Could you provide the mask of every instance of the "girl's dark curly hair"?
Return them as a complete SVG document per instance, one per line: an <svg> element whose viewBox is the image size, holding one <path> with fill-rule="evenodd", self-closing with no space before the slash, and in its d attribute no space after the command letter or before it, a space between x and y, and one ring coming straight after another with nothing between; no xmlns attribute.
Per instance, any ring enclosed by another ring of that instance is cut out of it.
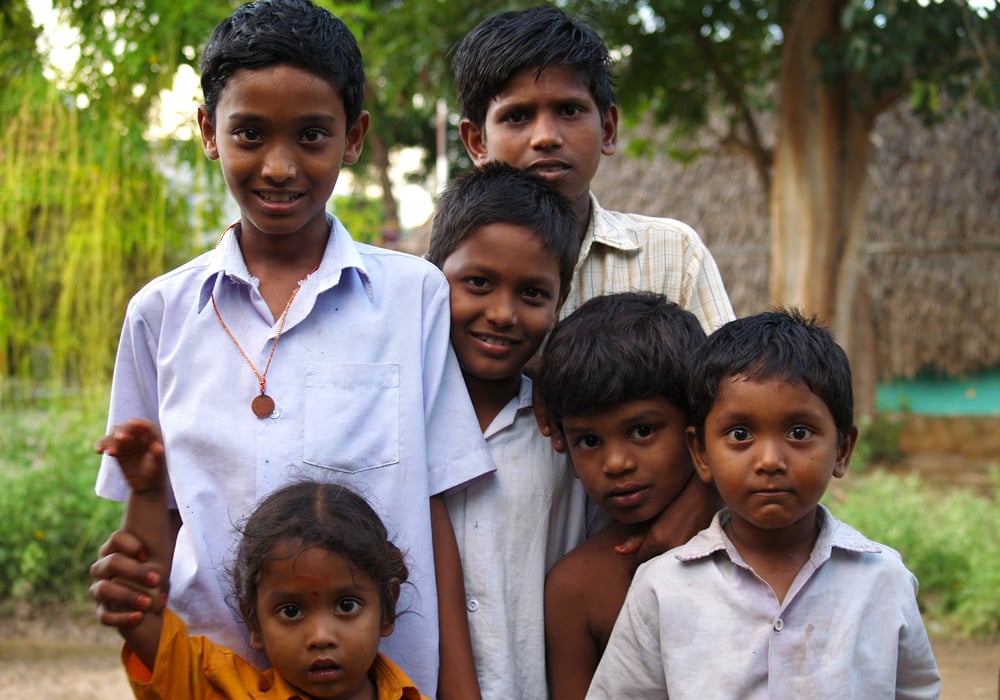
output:
<svg viewBox="0 0 1000 700"><path fill-rule="evenodd" d="M275 559L274 548L277 543L290 541L298 544L291 556L313 546L341 555L370 577L378 587L384 620L391 624L396 618L395 601L399 586L407 581L408 573L403 554L388 538L387 530L379 517L366 501L348 488L337 484L302 481L283 487L265 498L246 520L241 529L242 536L232 569L233 591L235 602L248 627L256 632L260 629L257 614L257 594L266 561Z"/></svg>

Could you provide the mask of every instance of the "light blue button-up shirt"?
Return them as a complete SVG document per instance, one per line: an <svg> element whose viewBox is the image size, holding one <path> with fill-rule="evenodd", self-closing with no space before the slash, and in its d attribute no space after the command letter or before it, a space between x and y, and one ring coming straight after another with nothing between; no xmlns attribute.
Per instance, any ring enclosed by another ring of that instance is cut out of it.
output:
<svg viewBox="0 0 1000 700"><path fill-rule="evenodd" d="M292 480L306 478L343 483L368 499L407 558L411 581L401 589L395 632L380 647L427 693L437 688L438 650L437 604L428 500L494 469L450 342L449 286L439 269L415 256L355 243L336 218L330 217L331 233L319 269L305 280L289 309L266 379L276 408L270 417L256 418L249 405L259 390L258 379L212 311L212 295L226 325L260 372L267 363L278 325L248 272L234 230L228 231L215 249L150 282L129 302L113 378L109 426L142 417L159 424L164 435L170 485L182 521L171 574L170 604L196 636L202 634L261 664L249 647L245 627L226 603L231 586L227 575L237 536L233 528L263 496ZM124 501L129 489L114 458L103 457L96 492L107 498Z"/></svg>

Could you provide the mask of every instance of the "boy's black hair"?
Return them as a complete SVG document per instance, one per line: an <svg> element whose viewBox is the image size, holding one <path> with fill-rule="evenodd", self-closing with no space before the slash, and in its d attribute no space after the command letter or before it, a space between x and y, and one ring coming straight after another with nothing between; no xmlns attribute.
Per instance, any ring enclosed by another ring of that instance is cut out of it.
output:
<svg viewBox="0 0 1000 700"><path fill-rule="evenodd" d="M463 38L455 50L452 61L463 116L481 128L484 124L489 103L506 88L510 80L526 69L534 69L537 77L546 67L565 65L574 69L587 84L602 117L606 115L615 101L611 70L611 60L606 44L592 28L577 18L568 16L555 7L541 6L523 10L498 13L482 21Z"/></svg>
<svg viewBox="0 0 1000 700"><path fill-rule="evenodd" d="M568 417L593 415L612 408L624 402L662 397L686 414L688 410L686 381L688 362L706 337L695 315L660 295L650 292L628 292L594 297L586 302L555 326L544 349L538 380L538 387L543 404L558 424Z"/></svg>
<svg viewBox="0 0 1000 700"><path fill-rule="evenodd" d="M532 230L539 236L544 250L555 253L559 259L560 299L568 291L581 245L571 204L541 177L499 162L491 162L478 169L472 169L452 181L439 197L433 221L429 249L425 257L440 268L465 238L475 230L494 223L512 224Z"/></svg>
<svg viewBox="0 0 1000 700"><path fill-rule="evenodd" d="M308 0L257 0L242 5L216 27L205 46L201 63L201 84L209 120L214 122L216 106L229 79L240 69L256 70L278 65L287 65L303 69L323 79L336 89L344 105L348 130L360 115L365 83L365 78L361 53L354 36L343 21Z"/></svg>
<svg viewBox="0 0 1000 700"><path fill-rule="evenodd" d="M802 383L825 403L832 414L841 442L853 427L853 398L851 372L847 356L828 330L820 325L815 317L807 318L798 310L779 309L731 321L714 332L698 352L690 368L688 394L692 405L690 419L702 444L706 418L718 396L720 384L728 378L738 377L756 381L778 380L790 383Z"/></svg>
<svg viewBox="0 0 1000 700"><path fill-rule="evenodd" d="M257 615L258 590L266 563L276 558L276 545L292 544L291 555L283 552L281 556L294 556L307 549L315 547L340 555L372 579L379 591L383 621L393 623L396 617L396 597L399 587L408 580L408 572L403 553L390 541L382 520L362 497L342 485L304 480L281 488L267 496L246 519L240 530L242 535L231 572L235 602L249 629L260 632L260 625Z"/></svg>

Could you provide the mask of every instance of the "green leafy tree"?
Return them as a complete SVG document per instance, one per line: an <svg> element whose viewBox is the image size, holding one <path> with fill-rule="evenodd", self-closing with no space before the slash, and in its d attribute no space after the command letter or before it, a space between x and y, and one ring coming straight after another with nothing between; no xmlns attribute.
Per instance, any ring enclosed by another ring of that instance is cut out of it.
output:
<svg viewBox="0 0 1000 700"><path fill-rule="evenodd" d="M139 91L87 92L72 82L67 88L46 79L35 44L38 33L22 0L0 4L0 19L5 38L0 47L0 185L0 405L63 391L67 388L104 388L114 357L114 349L126 300L146 280L190 254L204 205L172 188L164 169L183 164L185 154L171 143L146 141L142 107L135 104ZM202 180L205 173L192 170L189 179ZM81 108L84 96L92 98L88 107Z"/></svg>
<svg viewBox="0 0 1000 700"><path fill-rule="evenodd" d="M651 115L655 121L675 125L681 132L721 119L717 146L741 152L750 159L768 196L772 230L770 288L772 302L797 305L826 319L856 357L851 322L861 283L859 257L864 240L868 161L873 124L880 114L903 99L928 121L939 119L968 98L997 106L1000 89L998 67L999 11L994 4L979 10L960 0L707 0L586 0L569 3L588 17L620 56L618 94L626 114ZM862 405L870 403L873 386L862 389ZM770 119L774 129L764 128L763 118Z"/></svg>

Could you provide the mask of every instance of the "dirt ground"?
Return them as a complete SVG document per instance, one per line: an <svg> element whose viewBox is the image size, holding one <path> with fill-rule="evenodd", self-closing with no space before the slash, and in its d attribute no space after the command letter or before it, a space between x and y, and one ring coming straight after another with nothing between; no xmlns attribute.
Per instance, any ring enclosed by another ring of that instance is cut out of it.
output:
<svg viewBox="0 0 1000 700"><path fill-rule="evenodd" d="M70 610L3 610L0 617L0 686L4 700L129 700L132 696L119 663L120 646L115 632L100 628L89 608L74 608ZM975 642L937 638L932 641L943 679L942 700L1000 700L1000 641Z"/></svg>

